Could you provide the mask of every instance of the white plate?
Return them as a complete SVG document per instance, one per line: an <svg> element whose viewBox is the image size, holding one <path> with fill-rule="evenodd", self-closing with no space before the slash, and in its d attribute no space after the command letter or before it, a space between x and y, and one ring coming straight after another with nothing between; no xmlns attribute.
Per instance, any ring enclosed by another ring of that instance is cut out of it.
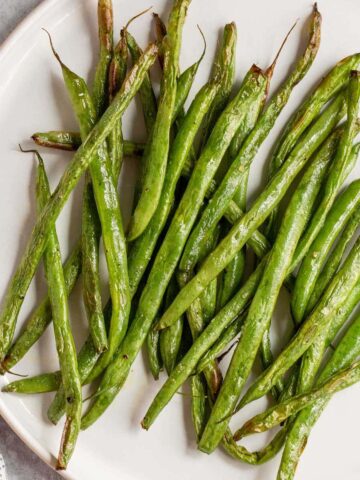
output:
<svg viewBox="0 0 360 480"><path fill-rule="evenodd" d="M45 27L52 33L55 44L64 61L80 74L89 77L96 59L96 0L48 0L35 10L2 47L0 58L0 159L0 262L1 268L0 291L4 292L34 222L34 162L30 156L19 153L17 144L30 145L29 137L33 132L53 128L76 128L57 64L51 55L47 39L40 27ZM147 434L140 429L139 422L161 382L155 383L146 371L141 354L123 390L111 407L94 427L81 434L74 457L64 478L80 480L112 479L153 480L206 478L210 480L237 478L252 480L275 478L279 458L259 468L239 464L220 451L208 457L196 451L187 398L176 396ZM264 67L271 62L286 32L296 19L300 20L279 61L273 84L274 89L286 75L295 56L303 47L306 36L304 26L311 9L311 0L283 0L240 2L236 0L193 0L185 27L181 64L186 67L197 58L202 48L202 43L195 24L200 23L208 42L207 56L200 69L195 88L207 79L220 27L233 19L238 24L238 81L254 61ZM297 478L312 480L358 479L360 472L358 441L360 386L355 386L351 390L337 395L315 428L301 462ZM251 178L251 193L255 193L262 179L264 162L276 135L307 92L336 61L360 48L360 2L356 0L320 0L319 7L323 15L323 37L320 52L311 71L292 96L279 121L254 162ZM0 394L0 412L23 440L49 464L53 464L61 434L61 427L52 427L46 421L46 412L51 396L26 397ZM57 363L50 329L41 341L14 370L20 373L34 373L55 368ZM65 256L78 235L80 211L73 203L79 204L80 189L76 189L75 197L66 207L57 224ZM157 12L168 11L170 0L140 0L133 2L114 0L118 30L127 19L152 4ZM56 184L70 155L43 151L52 185ZM24 321L45 288L42 275L37 275L30 289L21 313L19 325ZM78 342L84 333L85 322L78 288L72 302L72 316ZM146 15L130 27L144 46L150 34L150 16ZM127 164L123 177L123 204L129 206L135 169ZM126 135L138 139L142 138L142 125L134 129L135 107L126 114ZM0 379L0 387L14 378L8 376ZM260 446L259 438L247 442L253 447ZM352 177L360 176L358 166ZM234 422L241 424L241 417Z"/></svg>

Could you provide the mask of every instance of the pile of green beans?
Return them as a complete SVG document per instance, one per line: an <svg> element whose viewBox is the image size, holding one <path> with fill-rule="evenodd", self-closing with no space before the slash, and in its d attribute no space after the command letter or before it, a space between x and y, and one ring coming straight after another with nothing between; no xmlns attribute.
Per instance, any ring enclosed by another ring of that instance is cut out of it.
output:
<svg viewBox="0 0 360 480"><path fill-rule="evenodd" d="M25 252L10 283L0 315L0 374L8 378L52 322L59 369L5 383L2 392L24 394L56 392L46 415L55 426L65 414L65 424L56 467L66 470L81 430L89 428L107 410L124 385L140 350L146 345L148 368L155 380L166 378L140 423L147 431L185 382L189 382L194 433L199 451L210 453L219 447L235 460L258 466L283 451L277 480L292 480L311 429L334 394L360 381L360 315L353 315L360 302L360 178L345 186L359 153L360 54L356 53L336 63L294 113L276 141L269 160L267 183L249 206L247 188L253 162L296 87L310 69L320 48L322 17L315 4L310 19L309 35L303 54L295 61L289 74L274 94L268 94L277 61L293 28L288 33L273 63L266 70L252 64L235 90L237 31L234 21L225 25L209 78L190 99L190 95L200 64L207 54L205 34L203 50L188 68L180 70L183 28L191 0L172 0L168 23L153 13L155 40L143 50L130 31L132 23L149 8L124 23L117 43L114 39L112 0L97 0L99 54L91 91L86 81L65 65L49 39L79 126L78 131L45 129L31 135L38 148L71 152L73 156L51 194L43 160L38 150L30 150L37 158L36 197L38 217ZM84 175L80 237L63 265L55 224L67 200ZM123 163L138 158L140 167L129 226L124 225L118 189ZM48 291L16 337L17 319L28 289L42 260ZM75 347L68 301L80 277L88 328L87 337L78 352ZM271 346L274 313L283 287L288 296L290 333L281 353L274 357ZM146 140L138 142L123 136L123 114L138 94ZM234 434L229 426L230 419L247 404L271 392L273 405L244 423ZM246 436L276 428L280 429L269 443L253 453L239 443ZM96 381L96 388L84 410L81 387ZM150 70L158 60L160 86ZM243 396L242 392L251 373L257 376ZM105 276L99 266L102 249L107 269ZM263 370L254 367L259 354ZM223 359L225 355L231 360L225 369ZM105 286L110 295L104 302Z"/></svg>

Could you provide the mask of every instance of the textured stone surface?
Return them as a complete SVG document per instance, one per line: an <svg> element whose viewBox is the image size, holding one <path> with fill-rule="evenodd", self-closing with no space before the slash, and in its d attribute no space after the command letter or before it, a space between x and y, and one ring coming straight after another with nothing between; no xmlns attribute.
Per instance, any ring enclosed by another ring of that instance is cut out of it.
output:
<svg viewBox="0 0 360 480"><path fill-rule="evenodd" d="M7 480L60 480L61 477L41 461L12 431L0 417L0 453L4 459L6 467ZM4 40L19 22L36 6L42 1L40 0L0 0L0 43ZM1 470L0 472L0 480L1 478Z"/></svg>

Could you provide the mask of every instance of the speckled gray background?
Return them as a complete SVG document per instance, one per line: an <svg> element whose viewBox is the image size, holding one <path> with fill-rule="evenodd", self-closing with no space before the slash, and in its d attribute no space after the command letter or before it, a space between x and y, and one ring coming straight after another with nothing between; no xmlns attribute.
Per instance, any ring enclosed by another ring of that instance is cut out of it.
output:
<svg viewBox="0 0 360 480"><path fill-rule="evenodd" d="M61 477L44 464L11 430L0 417L0 454L4 457L6 468L7 480L60 480ZM0 43L4 40L20 21L35 7L43 0L0 0Z"/></svg>

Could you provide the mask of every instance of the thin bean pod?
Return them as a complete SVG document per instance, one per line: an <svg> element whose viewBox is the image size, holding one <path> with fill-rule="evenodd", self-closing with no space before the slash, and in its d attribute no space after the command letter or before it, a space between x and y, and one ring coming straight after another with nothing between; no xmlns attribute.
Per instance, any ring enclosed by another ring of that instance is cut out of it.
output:
<svg viewBox="0 0 360 480"><path fill-rule="evenodd" d="M160 332L160 347L161 357L168 375L170 375L175 366L176 365L180 349L183 330L183 325L184 319L179 317L178 321L173 324L171 328ZM169 305L175 296L178 290L177 282L175 278L173 278L168 287L164 304Z"/></svg>
<svg viewBox="0 0 360 480"><path fill-rule="evenodd" d="M255 127L249 135L237 156L232 163L224 178L211 199L201 218L196 227L193 231L187 243L180 266L180 269L184 271L192 271L197 261L200 246L208 230L219 221L224 214L230 201L238 189L242 181L242 173L247 171L260 146L267 136L285 105L293 89L305 75L312 64L318 50L320 39L320 32L321 16L315 11L312 20L310 40L305 52L288 78L279 90L273 97L268 105L260 117ZM270 79L272 73L270 69L267 74Z"/></svg>
<svg viewBox="0 0 360 480"><path fill-rule="evenodd" d="M127 71L128 55L128 51L123 29L120 34L120 39L113 51L112 58L109 68L108 79L108 97L110 104L119 90L125 79ZM108 137L107 142L109 157L111 163L115 185L117 185L123 162L124 154L124 141L122 131L122 123L120 119L115 125L114 129Z"/></svg>
<svg viewBox="0 0 360 480"><path fill-rule="evenodd" d="M206 52L206 42L203 34L199 27L198 27L204 41L204 48L199 60L198 60L179 75L177 82L176 96L172 119L174 122L180 116L192 86L200 64ZM167 33L167 30L165 25L157 13L153 13L155 36L159 45L162 45L164 39ZM163 71L164 57L161 47L160 49L158 57L161 70Z"/></svg>
<svg viewBox="0 0 360 480"><path fill-rule="evenodd" d="M98 21L99 33L98 31L100 49L98 65L96 69L93 90L93 98L96 117L101 116L107 107L108 99L108 79L110 64L112 59L113 47L113 13L112 0L98 0Z"/></svg>
<svg viewBox="0 0 360 480"><path fill-rule="evenodd" d="M325 156L325 160L320 154L309 166L294 193L285 214L278 236L269 256L263 276L250 306L248 314L243 327L242 334L233 356L222 386L211 413L209 420L199 444L200 449L209 453L214 450L222 438L229 422L221 420L233 412L243 387L249 375L266 329L270 323L280 289L287 274L294 251L308 220L311 215L312 209L328 169L331 157Z"/></svg>
<svg viewBox="0 0 360 480"><path fill-rule="evenodd" d="M66 288L63 273L60 248L55 228L53 227L48 233L47 245L44 254L44 261L45 273L48 285L49 295L53 317L53 324L57 350L61 372L61 376L66 398L66 421L57 462L57 469L66 469L68 463L73 452L80 429L82 402L81 384L78 369L75 346L71 330L67 300ZM39 163L37 173L37 180L36 187L38 211L42 210L46 204L51 194L43 162L39 154L37 154Z"/></svg>
<svg viewBox="0 0 360 480"><path fill-rule="evenodd" d="M155 212L160 198L166 171L167 160L169 151L170 134L172 114L175 106L179 58L182 30L187 10L191 0L174 0L172 10L170 14L167 34L163 41L164 59L164 73L162 82L157 115L150 139L145 149L144 156L144 172L142 182L142 191L130 223L128 239L133 241L143 233Z"/></svg>
<svg viewBox="0 0 360 480"><path fill-rule="evenodd" d="M160 344L159 346L160 338L160 331L151 330L147 336L146 343L147 358L149 365L150 370L152 375L155 380L159 379L160 372L162 369L162 359L160 353Z"/></svg>
<svg viewBox="0 0 360 480"><path fill-rule="evenodd" d="M212 72L212 78L220 83L221 87L218 92L211 107L204 120L202 135L202 142L201 151L205 146L207 141L213 129L218 118L228 102L233 86L235 74L236 60L236 53L237 31L235 23L233 22L228 24L224 28L221 43L214 62Z"/></svg>
<svg viewBox="0 0 360 480"><path fill-rule="evenodd" d="M157 54L157 49L156 45L149 45L143 56L130 72L124 84L114 100L102 117L95 126L66 169L60 181L35 225L26 250L9 285L0 316L0 360L2 361L10 346L13 337L18 315L26 293L46 245L46 233L53 224L61 211L69 196L93 158L94 154L110 133L114 125L119 119L131 101L140 85L145 73L154 62Z"/></svg>
<svg viewBox="0 0 360 480"><path fill-rule="evenodd" d="M32 138L37 145L50 148L68 151L76 151L80 146L82 142L81 137L79 132L57 131L50 131L48 132L38 132L32 135ZM124 140L124 156L141 156L144 149L144 145L140 143L131 142Z"/></svg>
<svg viewBox="0 0 360 480"><path fill-rule="evenodd" d="M95 348L90 334L78 354L78 366L81 382L82 385L86 383L89 375L92 371L100 355ZM47 416L50 421L55 424L61 419L65 411L66 399L63 385L61 384L53 400L48 409ZM111 302L108 302L104 310L104 318L107 331L108 331L111 315Z"/></svg>
<svg viewBox="0 0 360 480"><path fill-rule="evenodd" d="M196 372L200 373L209 362L218 358L222 351L228 346L230 342L234 340L241 331L246 318L247 312L244 314L242 314L231 323L222 333L218 339L210 349L206 353L199 362L196 368Z"/></svg>
<svg viewBox="0 0 360 480"><path fill-rule="evenodd" d="M252 234L265 220L274 206L278 204L286 192L289 186L306 163L314 151L320 146L342 117L344 113L344 99L341 95L326 109L320 117L304 136L283 166L264 190L255 201L252 207L232 228L227 236L222 240L218 246L207 258L198 272L193 278L180 292L173 303L165 313L156 326L160 329L165 328L173 323L202 292L206 287L226 266L243 246ZM187 271L189 265L186 265L185 271Z"/></svg>
<svg viewBox="0 0 360 480"><path fill-rule="evenodd" d="M155 122L157 111L157 103L156 99L149 74L147 74L139 91L139 95L141 102L146 128L149 135ZM126 36L126 40L133 63L134 62L138 61L142 53L142 51L138 45L134 37L126 30L125 32Z"/></svg>

